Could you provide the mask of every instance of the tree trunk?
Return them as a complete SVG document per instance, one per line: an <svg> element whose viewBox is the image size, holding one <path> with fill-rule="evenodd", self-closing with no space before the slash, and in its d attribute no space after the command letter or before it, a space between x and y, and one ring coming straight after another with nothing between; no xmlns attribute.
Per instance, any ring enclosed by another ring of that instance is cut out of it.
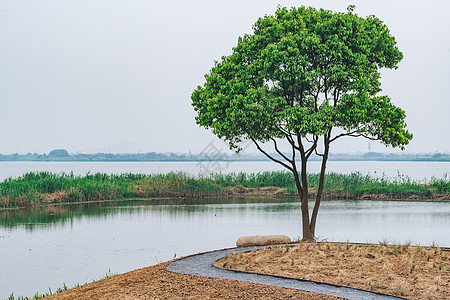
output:
<svg viewBox="0 0 450 300"><path fill-rule="evenodd" d="M298 172L294 169L293 173L299 197L301 202L302 222L302 233L303 237L302 240L306 240L310 241L311 231L310 233L309 219L309 215L308 206L307 204L308 200L307 196L305 199L303 191L304 191L301 184Z"/></svg>
<svg viewBox="0 0 450 300"><path fill-rule="evenodd" d="M302 224L302 240L310 242L314 240L314 235L311 231L309 214L308 203L308 186L306 169L307 163L306 157L303 155L301 155L301 159L302 167L301 165L300 177L295 166L293 172L299 197L301 202Z"/></svg>
<svg viewBox="0 0 450 300"><path fill-rule="evenodd" d="M321 170L320 173L318 189L317 191L315 203L311 217L311 219L310 230L313 236L315 235L315 228L319 209L323 193L324 184L325 176L326 165L329 153L329 140L325 135L324 148L324 154L322 158Z"/></svg>

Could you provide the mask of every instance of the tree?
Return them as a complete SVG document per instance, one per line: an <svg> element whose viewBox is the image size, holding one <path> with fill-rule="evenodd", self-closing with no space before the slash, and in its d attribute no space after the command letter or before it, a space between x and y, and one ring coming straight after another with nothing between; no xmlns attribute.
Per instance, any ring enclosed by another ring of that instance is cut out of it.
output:
<svg viewBox="0 0 450 300"><path fill-rule="evenodd" d="M384 68L396 69L403 56L396 46L396 41L385 24L375 16L360 17L353 12L355 6L349 6L346 13L303 7L289 9L278 7L275 14L259 18L253 27L253 34L247 34L240 38L231 55L222 57L205 77L206 82L192 93L192 105L197 113L196 122L201 126L212 129L213 133L227 141L231 149L241 151L239 144L245 140L251 140L261 152L273 161L283 166L293 174L301 203L303 240L313 241L318 212L323 192L325 171L331 144L342 137L361 137L379 141L387 146L403 148L413 138L406 128L404 111L392 104L388 96L378 95L381 90L379 69ZM308 209L307 161L314 153L322 158L320 178L311 215ZM271 143L277 156L269 153L262 146ZM289 152L283 152L278 144L283 141L289 145ZM299 157L299 166L295 163Z"/></svg>
<svg viewBox="0 0 450 300"><path fill-rule="evenodd" d="M63 149L55 149L53 150L49 153L50 158L51 157L56 157L60 158L65 157L69 157L69 154L67 150Z"/></svg>

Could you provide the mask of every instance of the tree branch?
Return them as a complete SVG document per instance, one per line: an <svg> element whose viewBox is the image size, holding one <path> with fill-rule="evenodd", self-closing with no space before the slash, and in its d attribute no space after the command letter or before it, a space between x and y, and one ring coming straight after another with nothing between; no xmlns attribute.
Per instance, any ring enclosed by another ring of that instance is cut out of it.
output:
<svg viewBox="0 0 450 300"><path fill-rule="evenodd" d="M281 161L276 159L271 156L259 146L259 144L252 138L250 138L255 145L256 145L257 149L261 152L267 157L273 161L283 166L292 172L293 172L293 168L289 166Z"/></svg>
<svg viewBox="0 0 450 300"><path fill-rule="evenodd" d="M288 135L292 135L292 133L291 132L286 130L279 126L276 127L278 127L278 131L279 129L283 134Z"/></svg>
<svg viewBox="0 0 450 300"><path fill-rule="evenodd" d="M345 136L352 137L363 137L367 139L375 141L380 140L379 138L372 137L361 133L357 134L354 134L358 132L357 131L356 129L355 131L347 133L340 134L336 136L332 139L329 140L329 144L330 143L341 137Z"/></svg>
<svg viewBox="0 0 450 300"><path fill-rule="evenodd" d="M330 143L341 137L345 136L349 136L354 134L358 132L359 129L355 130L354 131L340 134L329 140L329 144Z"/></svg>
<svg viewBox="0 0 450 300"><path fill-rule="evenodd" d="M325 155L320 153L317 151L317 147L315 150L315 154L318 156L322 157Z"/></svg>
<svg viewBox="0 0 450 300"><path fill-rule="evenodd" d="M272 142L273 140L274 146L274 147L277 153L281 156L287 161L292 164L293 162L282 153L278 148L277 143L275 139L271 138Z"/></svg>
<svg viewBox="0 0 450 300"><path fill-rule="evenodd" d="M359 137L361 136L367 139L375 141L380 140L379 138L372 137L364 134L360 134L356 136L351 135L353 136L350 137Z"/></svg>
<svg viewBox="0 0 450 300"><path fill-rule="evenodd" d="M314 141L313 140L313 145L305 152L306 158L309 159L309 158L314 151L316 151L318 140L318 136L314 135L313 139Z"/></svg>
<svg viewBox="0 0 450 300"><path fill-rule="evenodd" d="M291 146L295 148L295 149L300 151L300 148L296 145L291 133L280 128L280 129L286 137L288 141L291 145Z"/></svg>
<svg viewBox="0 0 450 300"><path fill-rule="evenodd" d="M308 139L306 135L305 138L309 143L313 143L313 141Z"/></svg>

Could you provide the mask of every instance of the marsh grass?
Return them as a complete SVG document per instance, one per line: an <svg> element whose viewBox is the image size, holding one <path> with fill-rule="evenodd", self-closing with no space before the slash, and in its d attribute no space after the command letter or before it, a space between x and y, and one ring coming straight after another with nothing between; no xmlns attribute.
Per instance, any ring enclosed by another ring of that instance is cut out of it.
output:
<svg viewBox="0 0 450 300"><path fill-rule="evenodd" d="M236 194L235 190L240 189L242 195L266 187L275 187L283 189L283 195L293 196L297 193L293 176L289 172L273 171L274 172L214 174L193 177L181 172L172 172L165 174L148 175L144 174L129 174L112 175L99 173L82 176L76 176L72 173L31 172L17 178L10 178L0 183L0 208L9 208L30 206L34 207L48 204L69 202L74 203L92 201L138 197L142 198L163 197L183 197L198 198L214 196L232 196ZM381 199L434 199L439 195L448 200L450 192L450 182L446 176L440 179L434 178L427 182L413 181L409 177L399 174L397 178L391 179L384 177L378 178L356 172L349 174L327 173L325 179L324 196L329 198L348 199L361 199L373 197ZM310 193L313 193L318 185L319 174L309 174Z"/></svg>
<svg viewBox="0 0 450 300"><path fill-rule="evenodd" d="M36 294L31 297L18 296L17 298L15 297L13 293L6 299L9 300L34 300L43 298L69 290L69 289L64 282L63 285L63 287L59 288L57 288L53 293L50 287L49 290L50 291L40 294L37 291ZM77 285L72 288L74 288L79 286L78 283Z"/></svg>
<svg viewBox="0 0 450 300"><path fill-rule="evenodd" d="M53 295L69 290L69 289L65 283L63 283L63 286L58 288L53 292L49 286L49 291L41 294L40 295L37 291L36 294L31 297L21 296L15 297L13 293L6 299L9 300L35 300L44 298ZM108 271L105 271L105 275L98 280L100 280L109 278L113 276L118 275L118 273L113 273L109 268ZM79 285L78 283L71 288L73 288L80 287L80 283ZM94 281L99 281L97 280L91 280Z"/></svg>

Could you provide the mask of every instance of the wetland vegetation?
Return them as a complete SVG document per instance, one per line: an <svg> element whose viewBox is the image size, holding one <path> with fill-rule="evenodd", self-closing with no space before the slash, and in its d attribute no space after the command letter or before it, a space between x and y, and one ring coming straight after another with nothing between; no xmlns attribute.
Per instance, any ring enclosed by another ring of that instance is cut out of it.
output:
<svg viewBox="0 0 450 300"><path fill-rule="evenodd" d="M0 183L0 209L24 207L36 207L46 205L62 203L76 203L129 198L155 198L178 197L198 199L208 197L234 197L251 196L268 197L295 196L297 192L293 175L287 172L273 171L274 172L214 174L203 176L193 177L181 172L154 175L138 174L129 174L112 175L97 173L78 176L72 174L43 172L31 172L17 178L10 178ZM438 200L450 200L450 182L447 176L424 181L411 180L408 176L400 175L393 179L366 175L357 172L349 174L327 173L325 181L324 192L325 198L344 199L370 199L387 200L400 199L423 200L427 199ZM308 174L309 189L312 194L319 184L319 174Z"/></svg>

